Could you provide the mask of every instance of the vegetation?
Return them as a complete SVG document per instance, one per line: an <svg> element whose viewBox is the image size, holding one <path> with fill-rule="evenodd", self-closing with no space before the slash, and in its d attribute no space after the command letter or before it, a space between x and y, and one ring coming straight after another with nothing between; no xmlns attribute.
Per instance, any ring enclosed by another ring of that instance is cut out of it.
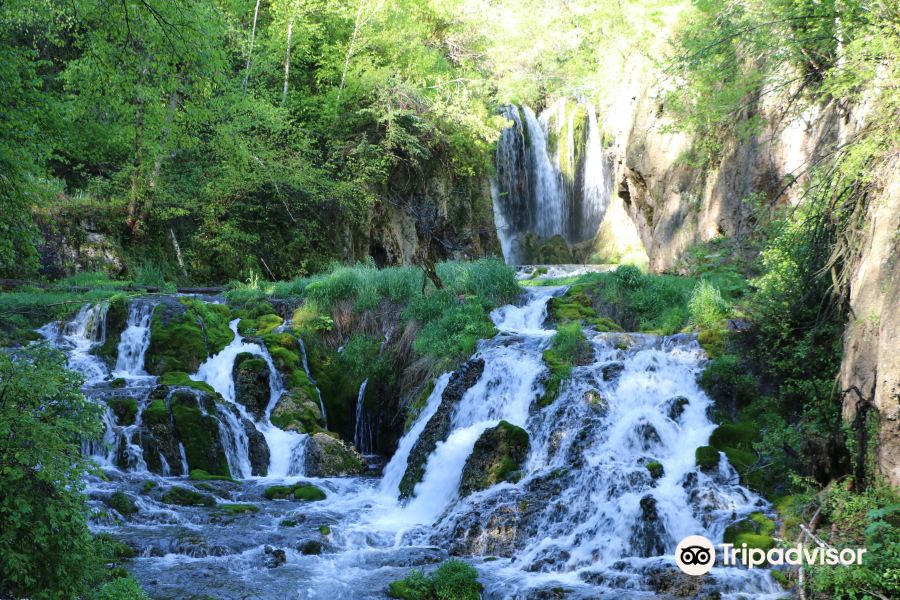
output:
<svg viewBox="0 0 900 600"><path fill-rule="evenodd" d="M478 600L481 596L482 585L477 581L477 572L471 565L459 560L451 559L444 562L429 577L419 570L413 570L404 579L392 582L389 587L388 592L389 597L405 600Z"/></svg>
<svg viewBox="0 0 900 600"><path fill-rule="evenodd" d="M544 385L544 392L539 402L543 406L551 404L558 396L560 387L563 381L569 377L574 366L581 363L591 355L591 347L587 342L579 323L573 322L559 326L543 356L544 362L548 369L550 375Z"/></svg>
<svg viewBox="0 0 900 600"><path fill-rule="evenodd" d="M265 497L270 500L283 499L292 499L306 501L317 501L326 499L326 494L319 488L310 484L297 483L299 484L284 486L271 486L265 489Z"/></svg>

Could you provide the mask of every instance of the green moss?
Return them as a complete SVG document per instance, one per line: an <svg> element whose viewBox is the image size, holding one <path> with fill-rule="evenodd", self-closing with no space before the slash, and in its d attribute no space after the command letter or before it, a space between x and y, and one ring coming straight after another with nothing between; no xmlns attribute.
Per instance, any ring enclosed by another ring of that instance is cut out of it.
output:
<svg viewBox="0 0 900 600"><path fill-rule="evenodd" d="M169 421L169 414L164 399L157 399L150 402L150 405L145 408L142 414L142 422L146 425L151 426L166 423Z"/></svg>
<svg viewBox="0 0 900 600"><path fill-rule="evenodd" d="M106 317L106 330L107 334L103 343L91 349L92 354L105 358L111 361L115 361L117 357L121 334L127 326L128 313L129 311L128 304L129 302L128 297L123 294L116 294L109 299Z"/></svg>
<svg viewBox="0 0 900 600"><path fill-rule="evenodd" d="M725 345L725 337L726 331L722 329L703 329L698 334L698 341L710 358L715 358L720 356L724 353Z"/></svg>
<svg viewBox="0 0 900 600"><path fill-rule="evenodd" d="M127 381L123 378L115 378L109 383L109 387L115 389L119 389L123 388L127 385Z"/></svg>
<svg viewBox="0 0 900 600"><path fill-rule="evenodd" d="M793 584L791 580L785 572L773 569L769 572L772 577L783 589L787 590L792 588Z"/></svg>
<svg viewBox="0 0 900 600"><path fill-rule="evenodd" d="M248 513L255 513L260 511L258 506L251 504L232 504L226 503L217 505L217 509L225 513L233 515Z"/></svg>
<svg viewBox="0 0 900 600"><path fill-rule="evenodd" d="M210 507L215 506L216 502L212 496L198 492L189 488L178 486L174 486L167 491L162 497L162 501L166 503L184 506L201 506Z"/></svg>
<svg viewBox="0 0 900 600"><path fill-rule="evenodd" d="M211 304L192 298L181 298L180 302L184 305L184 312L179 314L164 304L157 305L151 320L150 342L145 358L145 366L149 373L158 375L168 371L194 372L206 358L219 352L233 339L234 334L228 326L231 315L228 307L220 304Z"/></svg>
<svg viewBox="0 0 900 600"><path fill-rule="evenodd" d="M758 437L759 432L757 428L751 424L747 423L722 424L714 430L710 438L710 445L724 451L728 447L738 448L744 450L752 450L752 444Z"/></svg>
<svg viewBox="0 0 900 600"><path fill-rule="evenodd" d="M230 475L213 475L202 469L194 469L190 471L189 480L197 481L221 480L226 481L233 481Z"/></svg>
<svg viewBox="0 0 900 600"><path fill-rule="evenodd" d="M651 461L645 465L648 471L653 479L657 479L661 478L664 474L664 467L660 462L656 461Z"/></svg>
<svg viewBox="0 0 900 600"><path fill-rule="evenodd" d="M219 429L217 419L209 415L204 415L197 405L197 401L192 394L181 396L176 393L171 402L171 412L179 438L184 448L185 455L188 465L193 469L199 469L214 475L230 475L227 459L219 441Z"/></svg>
<svg viewBox="0 0 900 600"><path fill-rule="evenodd" d="M305 501L318 501L323 500L328 496L319 488L310 484L299 483L291 486L270 486L265 491L265 497L270 500L283 499L291 499Z"/></svg>
<svg viewBox="0 0 900 600"><path fill-rule="evenodd" d="M187 373L178 371L169 371L161 375L157 383L164 385L179 387L189 387L197 390L215 393L214 389L207 383L203 381L193 381Z"/></svg>
<svg viewBox="0 0 900 600"><path fill-rule="evenodd" d="M329 536L331 534L331 530L329 526L327 525L323 525L319 527L319 531L321 535L325 536Z"/></svg>
<svg viewBox="0 0 900 600"><path fill-rule="evenodd" d="M717 467L720 460L720 455L718 451L711 446L703 446L697 448L695 452L696 463L701 469L709 471Z"/></svg>
<svg viewBox="0 0 900 600"><path fill-rule="evenodd" d="M106 400L116 418L118 424L125 426L133 425L136 419L138 408L136 399L128 397L122 398L114 398Z"/></svg>
<svg viewBox="0 0 900 600"><path fill-rule="evenodd" d="M586 318L584 322L594 327L597 331L612 332L624 332L624 329L619 325L610 319L602 317L597 317L595 318Z"/></svg>
<svg viewBox="0 0 900 600"><path fill-rule="evenodd" d="M743 546L745 543L748 548L755 548L767 551L775 546L775 540L770 536L751 533L741 533L736 536L734 544L738 547Z"/></svg>
<svg viewBox="0 0 900 600"><path fill-rule="evenodd" d="M543 360L548 369L550 374L544 385L544 393L539 402L541 406L546 406L552 403L557 397L561 383L571 375L572 368L582 359L589 355L590 348L578 322L571 322L559 326L557 332L552 339L549 348L543 352Z"/></svg>
<svg viewBox="0 0 900 600"><path fill-rule="evenodd" d="M243 336L260 336L271 333L274 329L278 327L283 323L283 319L278 315L269 313L261 315L255 318L242 318L238 324L238 332Z"/></svg>
<svg viewBox="0 0 900 600"><path fill-rule="evenodd" d="M138 509L134 501L128 495L121 491L115 491L107 502L109 506L124 516L129 516L138 512Z"/></svg>
<svg viewBox="0 0 900 600"><path fill-rule="evenodd" d="M157 483L151 480L147 480L143 482L141 490L143 494L147 494L157 487Z"/></svg>

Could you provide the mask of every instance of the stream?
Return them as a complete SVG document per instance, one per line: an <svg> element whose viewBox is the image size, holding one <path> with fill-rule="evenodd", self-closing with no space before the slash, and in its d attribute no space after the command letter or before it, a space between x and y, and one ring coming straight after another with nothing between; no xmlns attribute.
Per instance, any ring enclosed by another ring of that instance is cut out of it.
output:
<svg viewBox="0 0 900 600"><path fill-rule="evenodd" d="M94 532L106 532L137 549L128 568L153 598L385 598L387 585L415 568L429 569L453 555L477 567L485 598L653 598L675 593L672 586L683 580L671 554L682 537L696 533L720 542L726 525L754 511L772 512L766 502L743 486L723 455L716 472L703 472L695 466L695 449L706 444L715 425L707 415L712 403L695 382L707 359L693 335L658 336L584 330L594 352L589 364L575 367L553 403L539 407L546 370L541 357L555 331L546 327L547 302L564 287L528 287L520 303L496 309L491 316L500 333L480 342L474 358L484 360L484 370L453 409L449 433L428 456L424 474L410 499L400 500L399 486L416 443L440 405L452 374L439 376L426 404L380 473L342 478L309 478L302 475L306 434L282 431L268 418L284 387L265 348L242 339L233 320L234 341L202 364L190 378L210 384L225 399L215 412L233 481L188 481L188 465L166 461L167 477L147 471L148 460L167 459L148 455L140 421L157 381L143 369L153 303L134 299L113 369L89 352L105 339L103 305L85 306L70 323L50 323L38 331L67 355L70 367L85 374L84 394L98 401L125 394L137 399L138 413L133 424L120 427L108 410L103 442L85 446L105 474L86 478ZM481 434L503 420L528 430L530 445L521 479L459 497L463 468ZM777 598L785 595L765 569L750 570L718 566L703 580L702 591L720 598ZM271 371L269 407L257 418L234 400L233 362L244 351L265 359ZM263 491L271 485L309 480L328 494L324 502L267 501ZM213 495L219 505L252 504L257 511L168 505L161 498L175 484ZM261 433L269 450L267 476L253 476L248 437ZM140 509L134 515L120 515L105 503L115 491L124 491ZM357 443L371 445L365 420L357 420ZM663 475L654 480L646 466L651 461L662 463Z"/></svg>

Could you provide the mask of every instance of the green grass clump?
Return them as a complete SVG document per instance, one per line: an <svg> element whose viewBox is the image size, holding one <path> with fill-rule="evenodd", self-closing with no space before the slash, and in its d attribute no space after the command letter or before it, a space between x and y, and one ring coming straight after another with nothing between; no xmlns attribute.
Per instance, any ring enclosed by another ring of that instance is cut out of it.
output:
<svg viewBox="0 0 900 600"><path fill-rule="evenodd" d="M150 596L145 593L137 582L131 576L126 577L120 577L103 584L90 598L93 600L150 600Z"/></svg>
<svg viewBox="0 0 900 600"><path fill-rule="evenodd" d="M702 329L720 328L722 321L728 316L731 306L723 297L721 291L707 280L701 280L692 291L688 303L688 307L692 324Z"/></svg>
<svg viewBox="0 0 900 600"><path fill-rule="evenodd" d="M388 590L388 596L404 600L476 600L480 599L483 587L478 581L478 574L474 567L460 560L451 559L444 562L430 576L426 576L421 570L416 569L411 571L405 578L391 583Z"/></svg>
<svg viewBox="0 0 900 600"><path fill-rule="evenodd" d="M223 481L233 481L230 475L213 475L201 469L194 469L190 471L189 480L200 481L220 480Z"/></svg>

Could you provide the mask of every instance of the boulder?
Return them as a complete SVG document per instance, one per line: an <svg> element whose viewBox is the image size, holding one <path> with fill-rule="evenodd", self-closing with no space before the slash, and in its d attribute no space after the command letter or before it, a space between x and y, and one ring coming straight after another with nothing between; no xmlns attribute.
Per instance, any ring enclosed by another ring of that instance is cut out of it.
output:
<svg viewBox="0 0 900 600"><path fill-rule="evenodd" d="M230 472L225 451L220 437L219 420L215 417L216 411L215 405L216 396L207 392L184 388L178 388L173 391L169 399L169 407L175 427L175 432L184 449L185 458L190 469L200 469L214 475L228 475Z"/></svg>
<svg viewBox="0 0 900 600"><path fill-rule="evenodd" d="M360 474L365 472L367 465L364 458L351 446L328 434L319 432L311 436L306 444L304 459L305 475L311 477L329 477Z"/></svg>
<svg viewBox="0 0 900 600"><path fill-rule="evenodd" d="M435 413L429 420L412 449L408 458L406 471L399 485L401 500L412 496L415 485L423 478L428 457L433 452L439 442L445 440L450 433L452 413L468 389L475 385L483 373L485 364L483 359L475 358L462 365L451 377L442 395L441 403Z"/></svg>
<svg viewBox="0 0 900 600"><path fill-rule="evenodd" d="M665 553L665 529L659 517L656 500L652 495L646 495L640 499L641 516L633 529L632 540L633 550L637 556L644 557L658 556Z"/></svg>
<svg viewBox="0 0 900 600"><path fill-rule="evenodd" d="M504 481L515 482L521 478L521 469L528 452L529 442L528 433L523 429L502 420L498 425L483 432L477 441L463 469L459 495L465 496Z"/></svg>
<svg viewBox="0 0 900 600"><path fill-rule="evenodd" d="M248 439L248 447L249 459L251 466L251 473L255 476L263 476L267 475L268 467L270 460L270 451L268 445L264 436L249 419L244 418L241 421Z"/></svg>
<svg viewBox="0 0 900 600"><path fill-rule="evenodd" d="M279 549L267 545L264 549L264 563L267 568L276 568L285 564L287 560L286 553L283 549Z"/></svg>
<svg viewBox="0 0 900 600"><path fill-rule="evenodd" d="M235 401L245 406L248 412L258 421L264 416L271 395L270 390L270 375L269 366L263 358L250 353L239 353L235 359L232 373L235 391Z"/></svg>
<svg viewBox="0 0 900 600"><path fill-rule="evenodd" d="M321 409L317 400L312 400L302 389L286 391L277 402L270 416L271 423L284 430L311 433L321 430L323 423Z"/></svg>

